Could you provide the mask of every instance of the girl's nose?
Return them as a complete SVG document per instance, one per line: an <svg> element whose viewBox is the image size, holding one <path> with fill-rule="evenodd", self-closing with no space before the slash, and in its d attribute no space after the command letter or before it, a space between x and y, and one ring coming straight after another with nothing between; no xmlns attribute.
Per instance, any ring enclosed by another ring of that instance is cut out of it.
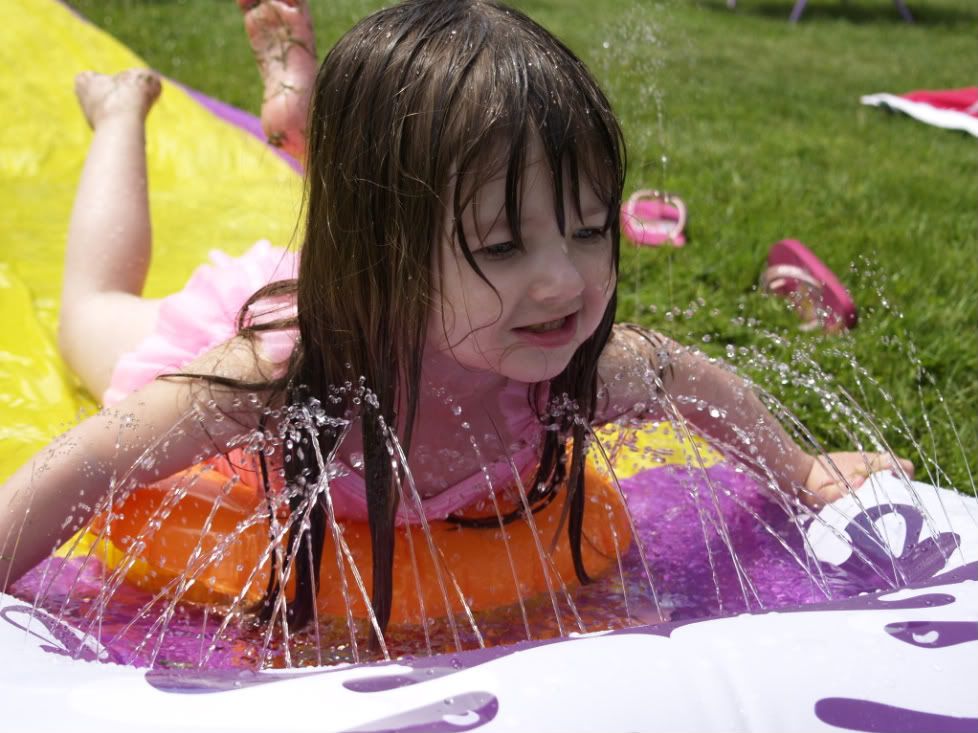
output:
<svg viewBox="0 0 978 733"><path fill-rule="evenodd" d="M553 247L547 248L534 262L534 275L531 296L539 302L566 302L575 299L584 291L586 284L581 272L571 255L567 242L555 242Z"/></svg>

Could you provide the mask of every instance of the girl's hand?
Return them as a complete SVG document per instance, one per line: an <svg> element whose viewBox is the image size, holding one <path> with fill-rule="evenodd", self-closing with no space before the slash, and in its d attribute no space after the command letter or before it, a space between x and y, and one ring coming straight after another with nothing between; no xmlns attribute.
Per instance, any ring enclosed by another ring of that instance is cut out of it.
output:
<svg viewBox="0 0 978 733"><path fill-rule="evenodd" d="M805 483L805 489L799 496L805 504L812 508L818 508L845 495L861 486L872 473L889 469L897 476L904 474L911 480L914 476L914 465L906 459L895 458L886 453L836 452L816 457ZM898 462L898 467L894 465L894 460Z"/></svg>

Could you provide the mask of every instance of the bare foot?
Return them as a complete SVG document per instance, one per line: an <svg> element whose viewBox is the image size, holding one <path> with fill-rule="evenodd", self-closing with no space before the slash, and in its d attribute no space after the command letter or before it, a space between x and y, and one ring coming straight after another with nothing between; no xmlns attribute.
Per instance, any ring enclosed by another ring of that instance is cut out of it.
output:
<svg viewBox="0 0 978 733"><path fill-rule="evenodd" d="M110 117L123 116L134 116L143 121L162 91L161 79L156 73L143 69L131 69L114 75L108 75L87 71L78 74L75 78L75 92L86 119L93 129Z"/></svg>
<svg viewBox="0 0 978 733"><path fill-rule="evenodd" d="M261 113L262 126L270 144L280 147L300 161L304 156L309 100L317 71L317 63L314 34L307 0L237 0L244 15L245 26L264 83L264 95Z"/></svg>

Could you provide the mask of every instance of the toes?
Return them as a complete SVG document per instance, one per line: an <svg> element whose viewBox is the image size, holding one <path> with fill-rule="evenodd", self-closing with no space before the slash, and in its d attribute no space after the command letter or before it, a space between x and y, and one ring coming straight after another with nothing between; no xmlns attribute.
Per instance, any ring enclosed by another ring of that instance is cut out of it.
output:
<svg viewBox="0 0 978 733"><path fill-rule="evenodd" d="M93 78L96 76L96 72L90 70L86 70L75 75L74 80L74 87L77 92L82 90L88 86Z"/></svg>
<svg viewBox="0 0 978 733"><path fill-rule="evenodd" d="M158 96L162 88L161 81L159 75L148 69L129 69L118 76L120 80L142 86L152 99Z"/></svg>

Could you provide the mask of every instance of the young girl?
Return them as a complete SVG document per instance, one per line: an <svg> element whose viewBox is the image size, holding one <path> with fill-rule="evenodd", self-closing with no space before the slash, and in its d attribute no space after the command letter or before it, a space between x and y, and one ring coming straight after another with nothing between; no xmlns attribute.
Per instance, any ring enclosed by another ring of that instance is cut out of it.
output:
<svg viewBox="0 0 978 733"><path fill-rule="evenodd" d="M367 522L372 553L371 603L381 630L391 615L395 525L462 517L497 486L527 478L524 511L557 498L579 579L587 580L581 549L582 516L591 482L583 468L591 428L622 419L686 421L716 444L740 455L786 494L814 505L835 498L890 462L889 456L839 452L816 460L794 442L746 384L721 365L638 326L614 326L619 250L619 208L625 178L623 137L609 103L579 58L522 13L488 0L411 0L367 17L338 41L312 80L313 41L304 3L271 1L242 3L267 86L262 120L277 141L305 154L306 180L304 236L297 260L262 243L240 259L220 258L196 273L184 291L158 302L140 296L151 254L143 123L161 88L156 75L136 70L110 77L87 73L77 77L78 98L94 133L69 229L60 341L64 357L92 393L115 405L81 423L22 467L0 491L0 576L16 580L69 537L109 490L157 483L211 455L226 454L244 439L283 436L260 468L266 492L286 498L293 515L309 518L292 526L285 560L298 576L290 616L297 626L311 619L328 519ZM421 506L400 497L407 483Z"/></svg>

